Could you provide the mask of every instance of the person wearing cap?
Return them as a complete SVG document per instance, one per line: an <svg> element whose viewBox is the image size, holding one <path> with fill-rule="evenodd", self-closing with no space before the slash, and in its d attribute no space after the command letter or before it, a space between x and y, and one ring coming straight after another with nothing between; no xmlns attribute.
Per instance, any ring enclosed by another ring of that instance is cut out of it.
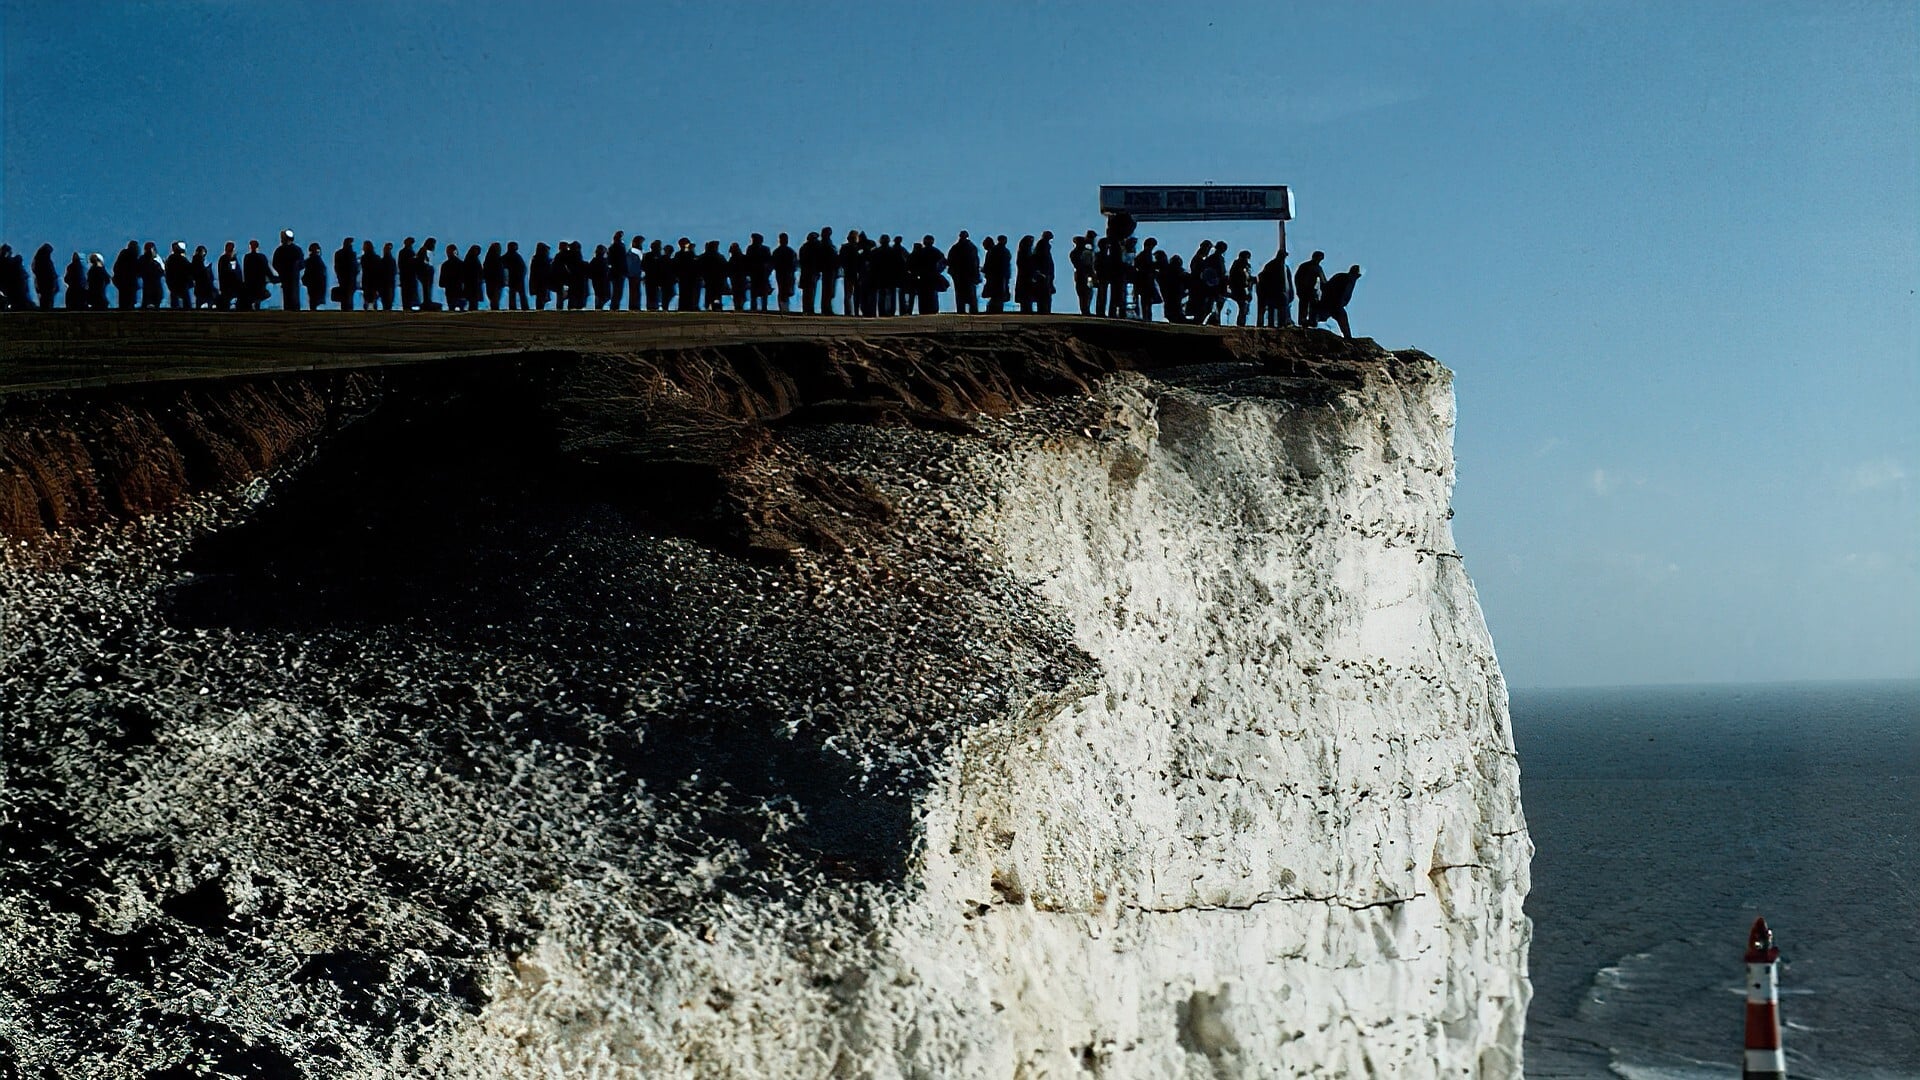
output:
<svg viewBox="0 0 1920 1080"><path fill-rule="evenodd" d="M301 273L305 263L305 256L295 240L293 231L289 229L281 232L281 242L272 255L271 262L274 278L281 286L284 311L301 311L300 293L302 286Z"/></svg>
<svg viewBox="0 0 1920 1080"><path fill-rule="evenodd" d="M1331 318L1340 328L1343 336L1351 341L1352 336L1346 310L1361 274L1361 267L1356 263L1348 271L1337 273L1326 281L1319 308L1321 322Z"/></svg>

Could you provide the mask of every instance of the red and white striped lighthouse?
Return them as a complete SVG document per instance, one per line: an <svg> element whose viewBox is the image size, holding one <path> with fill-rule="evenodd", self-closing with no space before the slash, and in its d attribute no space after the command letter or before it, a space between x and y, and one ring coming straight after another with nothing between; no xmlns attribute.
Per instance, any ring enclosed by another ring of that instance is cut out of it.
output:
<svg viewBox="0 0 1920 1080"><path fill-rule="evenodd" d="M1747 972L1747 989L1743 1080L1785 1080L1786 1073L1778 1008L1778 967L1779 949L1774 946L1772 932L1763 918L1757 918L1751 927L1745 960Z"/></svg>

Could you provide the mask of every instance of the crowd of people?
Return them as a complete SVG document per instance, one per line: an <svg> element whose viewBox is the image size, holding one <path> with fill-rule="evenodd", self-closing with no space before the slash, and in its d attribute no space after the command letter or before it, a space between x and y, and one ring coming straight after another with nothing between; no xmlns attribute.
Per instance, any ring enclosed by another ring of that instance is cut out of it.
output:
<svg viewBox="0 0 1920 1080"><path fill-rule="evenodd" d="M943 249L930 234L909 245L903 236L850 231L837 243L832 228L821 228L794 247L784 232L770 246L760 232L722 252L720 241L651 241L619 231L588 253L581 241L538 242L529 257L516 242L461 245L407 237L399 247L347 238L329 256L317 242L302 247L288 229L270 254L254 239L242 253L231 240L211 261L206 247L174 242L164 257L153 242L130 241L108 264L103 255L72 253L62 272L50 244L41 245L30 260L0 243L0 310L55 310L63 288L65 309L261 310L278 292L280 308L440 311L510 310L791 311L797 294L801 312L834 315L837 300L846 314L868 317L939 313L949 291L957 313L1002 312L1051 313L1057 289L1053 234L972 238L966 230ZM1359 266L1328 276L1322 251L1292 269L1282 249L1256 269L1246 249L1230 262L1225 241L1203 241L1189 261L1167 253L1152 236L1136 242L1130 222L1102 237L1091 230L1073 238L1068 261L1080 315L1221 325L1232 303L1234 324L1267 327L1335 323L1351 338L1346 310L1361 272Z"/></svg>

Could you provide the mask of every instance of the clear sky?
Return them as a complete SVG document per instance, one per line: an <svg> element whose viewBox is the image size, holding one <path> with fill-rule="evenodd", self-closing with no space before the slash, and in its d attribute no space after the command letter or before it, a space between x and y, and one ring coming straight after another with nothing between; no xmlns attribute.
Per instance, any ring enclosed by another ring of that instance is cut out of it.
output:
<svg viewBox="0 0 1920 1080"><path fill-rule="evenodd" d="M831 225L907 233L1080 231L1095 224L1100 182L1243 181L1293 184L1299 208L1290 246L1367 268L1352 310L1357 332L1434 353L1458 373L1456 529L1511 682L1521 686L1920 675L1920 380L1916 3L1730 3L871 3L58 3L0 0L5 118L0 137L0 237L110 252L127 239L264 240L288 225L330 251L342 238L599 239L611 233L726 238ZM1269 226L1154 228L1181 253L1213 234L1263 254Z"/></svg>

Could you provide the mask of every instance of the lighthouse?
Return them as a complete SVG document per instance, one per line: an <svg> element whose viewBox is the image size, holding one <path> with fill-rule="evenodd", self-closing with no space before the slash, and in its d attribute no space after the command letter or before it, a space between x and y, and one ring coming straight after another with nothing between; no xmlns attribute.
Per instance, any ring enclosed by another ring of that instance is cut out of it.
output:
<svg viewBox="0 0 1920 1080"><path fill-rule="evenodd" d="M1774 946L1772 932L1763 918L1757 918L1751 926L1746 954L1747 986L1743 1080L1785 1080L1786 1072L1778 1008L1778 967L1779 949Z"/></svg>

